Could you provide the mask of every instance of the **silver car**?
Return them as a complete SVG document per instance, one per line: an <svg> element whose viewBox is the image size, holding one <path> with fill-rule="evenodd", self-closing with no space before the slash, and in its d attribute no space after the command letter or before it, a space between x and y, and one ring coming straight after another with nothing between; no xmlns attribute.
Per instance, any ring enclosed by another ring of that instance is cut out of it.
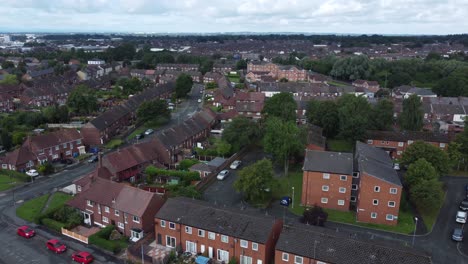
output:
<svg viewBox="0 0 468 264"><path fill-rule="evenodd" d="M229 172L228 170L223 170L217 175L217 179L219 180L223 180L228 176Z"/></svg>

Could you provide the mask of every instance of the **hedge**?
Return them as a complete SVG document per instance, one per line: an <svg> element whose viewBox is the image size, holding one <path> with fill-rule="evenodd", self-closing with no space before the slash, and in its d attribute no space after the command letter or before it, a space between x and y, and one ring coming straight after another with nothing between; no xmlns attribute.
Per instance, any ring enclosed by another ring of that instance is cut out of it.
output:
<svg viewBox="0 0 468 264"><path fill-rule="evenodd" d="M66 224L57 221L49 218L43 218L41 221L41 223L47 227L60 233L61 233L61 231L62 227L66 228Z"/></svg>
<svg viewBox="0 0 468 264"><path fill-rule="evenodd" d="M108 240L112 232L115 228L115 226L113 225L109 225L89 237L89 243L97 246L106 250L113 252L114 254L117 253L126 246L126 237L122 237L122 239L120 240L113 240L115 241Z"/></svg>
<svg viewBox="0 0 468 264"><path fill-rule="evenodd" d="M191 181L196 181L200 180L200 175L198 172L186 171L167 170L163 169L156 168L153 166L149 166L146 171L150 172L148 171L155 172L155 175L167 176L174 177L179 177L184 183L186 185L190 184Z"/></svg>

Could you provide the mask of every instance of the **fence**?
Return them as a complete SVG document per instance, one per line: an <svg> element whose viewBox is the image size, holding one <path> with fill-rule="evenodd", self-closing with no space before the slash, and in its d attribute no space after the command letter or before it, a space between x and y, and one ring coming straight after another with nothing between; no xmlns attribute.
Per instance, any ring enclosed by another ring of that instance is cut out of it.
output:
<svg viewBox="0 0 468 264"><path fill-rule="evenodd" d="M144 238L143 238L138 241L133 245L129 246L127 249L127 258L131 261L133 262L145 264L151 264L155 263L152 257L145 254L151 247L148 246L149 243L154 240L155 236L154 233L147 233ZM142 250L143 252L143 263L142 262Z"/></svg>
<svg viewBox="0 0 468 264"><path fill-rule="evenodd" d="M66 229L62 227L61 231L63 235L67 236L82 242L86 244L88 244L88 237L86 237L71 231Z"/></svg>

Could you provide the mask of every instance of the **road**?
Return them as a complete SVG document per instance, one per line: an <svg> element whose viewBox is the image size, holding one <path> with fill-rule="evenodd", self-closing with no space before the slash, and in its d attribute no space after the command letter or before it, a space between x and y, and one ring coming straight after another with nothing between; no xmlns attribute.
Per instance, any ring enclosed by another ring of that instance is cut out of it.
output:
<svg viewBox="0 0 468 264"><path fill-rule="evenodd" d="M460 201L465 197L464 187L468 182L468 178L447 176L442 178L446 186L446 197L438 218L431 233L423 235L418 235L414 237L414 248L416 251L431 255L434 263L439 264L451 263L458 264L468 263L468 238L463 242L457 243L451 239L451 235L453 228L463 226L455 222L455 217ZM413 235L404 235L357 226L333 222L327 222L324 227L338 232L347 234L351 237L370 242L376 241L380 244L392 246L402 246L412 250ZM217 181L208 187L204 193L203 199L216 204L237 207L243 207L248 206L243 200L241 195L234 190L232 185L237 177L237 171L230 170L230 176L223 181ZM281 218L285 218L287 222L298 222L299 218L286 210L275 201L270 208L261 211ZM242 158L243 166L249 165L260 159L265 158L264 154L258 151L250 152ZM465 238L468 237L468 227L464 226Z"/></svg>

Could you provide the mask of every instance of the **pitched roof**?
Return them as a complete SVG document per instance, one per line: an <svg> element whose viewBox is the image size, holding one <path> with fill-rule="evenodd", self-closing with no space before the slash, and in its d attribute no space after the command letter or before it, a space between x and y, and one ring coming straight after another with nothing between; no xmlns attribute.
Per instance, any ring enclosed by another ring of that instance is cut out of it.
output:
<svg viewBox="0 0 468 264"><path fill-rule="evenodd" d="M207 202L183 197L169 198L156 215L157 218L190 226L242 239L264 244L268 239L276 220L274 217L266 216L255 211L247 209L243 210L232 208L212 205Z"/></svg>
<svg viewBox="0 0 468 264"><path fill-rule="evenodd" d="M27 146L24 145L20 147L11 152L8 152L5 156L3 160L4 165L5 164L9 164L17 166L20 165L27 163L28 161L37 159L37 157L31 152Z"/></svg>
<svg viewBox="0 0 468 264"><path fill-rule="evenodd" d="M451 138L446 134L430 132L412 131L384 131L370 130L366 132L368 139L375 140L389 141L404 142L411 140L413 141L420 140L427 142L436 142L449 143Z"/></svg>
<svg viewBox="0 0 468 264"><path fill-rule="evenodd" d="M82 138L81 134L75 129L63 129L53 132L32 137L24 144L30 144L33 150L39 150L52 147L60 144L75 141Z"/></svg>
<svg viewBox="0 0 468 264"><path fill-rule="evenodd" d="M347 153L326 151L306 150L306 154L304 162L303 171L314 171L318 172L331 173L344 174L351 175L353 172L353 157L352 153Z"/></svg>
<svg viewBox="0 0 468 264"><path fill-rule="evenodd" d="M138 144L131 145L122 149L109 153L103 156L103 166L107 167L112 174L125 170L144 163L152 161L157 159L158 155L156 149L151 146L152 142L146 142Z"/></svg>
<svg viewBox="0 0 468 264"><path fill-rule="evenodd" d="M276 245L276 249L282 251L296 255L314 259L328 263L368 264L392 264L396 263L403 264L428 264L432 263L430 257L417 253L413 249L409 252L407 248L392 247L381 245L375 241L358 240L351 237L351 234L347 234L342 232L335 232L324 228L296 224L291 226L284 226Z"/></svg>
<svg viewBox="0 0 468 264"><path fill-rule="evenodd" d="M361 174L364 173L387 182L398 186L402 186L401 182L397 173L393 168L393 162L392 160L385 150L357 141L356 144L356 149L355 158L357 163L358 169Z"/></svg>

